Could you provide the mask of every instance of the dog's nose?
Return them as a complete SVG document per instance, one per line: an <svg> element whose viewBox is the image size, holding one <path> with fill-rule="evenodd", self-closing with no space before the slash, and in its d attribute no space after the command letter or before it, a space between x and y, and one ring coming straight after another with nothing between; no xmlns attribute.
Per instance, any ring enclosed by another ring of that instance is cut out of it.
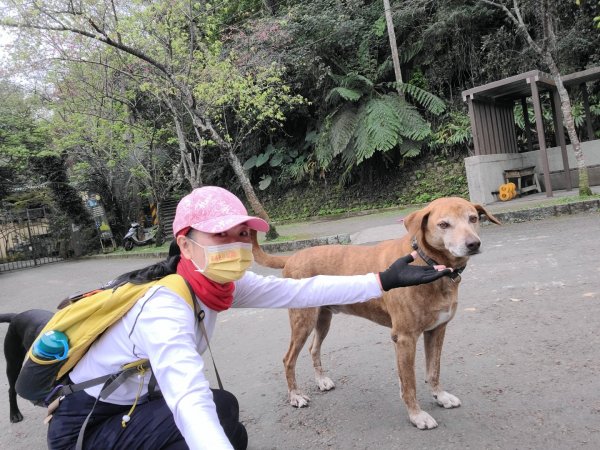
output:
<svg viewBox="0 0 600 450"><path fill-rule="evenodd" d="M471 253L479 250L481 244L480 240L476 239L472 239L474 240L469 240L466 242L466 246Z"/></svg>

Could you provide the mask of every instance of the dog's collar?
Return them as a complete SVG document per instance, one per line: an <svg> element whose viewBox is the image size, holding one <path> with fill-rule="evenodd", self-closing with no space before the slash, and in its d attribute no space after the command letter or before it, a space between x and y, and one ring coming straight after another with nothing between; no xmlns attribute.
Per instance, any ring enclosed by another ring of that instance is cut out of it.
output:
<svg viewBox="0 0 600 450"><path fill-rule="evenodd" d="M418 245L416 236L414 236L411 243L412 248L417 252L420 257L430 266L440 265L437 262L425 254L422 249ZM460 281L461 273L465 270L466 266L464 266L459 268L455 268L448 276L452 281L456 282Z"/></svg>

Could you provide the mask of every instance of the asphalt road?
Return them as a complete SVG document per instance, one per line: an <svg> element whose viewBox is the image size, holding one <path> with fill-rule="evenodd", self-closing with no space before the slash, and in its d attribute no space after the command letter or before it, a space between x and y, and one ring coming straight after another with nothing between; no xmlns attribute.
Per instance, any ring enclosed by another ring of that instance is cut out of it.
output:
<svg viewBox="0 0 600 450"><path fill-rule="evenodd" d="M223 313L212 346L225 387L239 396L241 416L248 430L252 449L600 449L600 213L591 213L502 226L486 226L482 228L483 253L473 258L463 275L458 312L447 331L442 362L442 382L446 390L461 398L462 407L447 411L435 405L424 382L417 383L420 405L436 419L440 428L421 432L411 425L400 397L393 352L388 329L354 317L336 315L323 349L323 365L337 385L335 390L321 394L314 383L309 355L304 348L297 367L299 385L313 398L309 408L295 409L288 404L281 360L287 348L289 333L287 314L284 310L236 310ZM153 262L139 259L69 261L26 270L0 274L0 312L17 312L32 308L53 309L63 297L81 289L91 289L121 273ZM20 450L45 449L44 410L19 401L26 420L16 425L8 421L7 380L0 374L0 448ZM424 380L423 351L420 342L417 357L417 379ZM4 337L6 325L0 325L0 339ZM0 372L4 373L4 360L0 358Z"/></svg>

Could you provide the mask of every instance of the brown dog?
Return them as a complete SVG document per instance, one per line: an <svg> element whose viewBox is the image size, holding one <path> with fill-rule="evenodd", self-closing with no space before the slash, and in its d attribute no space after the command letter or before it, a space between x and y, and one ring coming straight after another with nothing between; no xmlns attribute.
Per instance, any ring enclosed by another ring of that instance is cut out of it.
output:
<svg viewBox="0 0 600 450"><path fill-rule="evenodd" d="M420 253L413 264L440 264L456 269L452 277L445 277L428 284L396 289L383 293L383 297L359 304L298 309L289 309L291 329L291 342L283 361L287 380L290 404L299 407L307 406L309 398L297 388L295 373L297 357L311 332L315 331L310 349L318 388L327 391L334 387L332 380L324 375L320 355L321 345L329 330L333 312L341 312L362 317L391 328L391 338L395 346L402 397L408 410L410 421L420 429L437 428L437 422L427 413L421 410L416 398L415 357L417 340L423 333L426 361L426 378L436 402L445 408L460 407L460 399L442 389L439 381L441 352L447 323L451 320L456 312L460 275L470 257L479 252L481 243L478 233L480 216L485 215L492 223L501 223L481 206L458 197L436 199L423 209L413 212L403 220L408 233L404 238L384 241L375 246L329 245L304 249L290 256L267 255L258 245L256 231L252 232L254 258L258 264L274 268L283 268L283 277L302 278L320 274L335 275L349 275L384 271L398 258L416 250Z"/></svg>

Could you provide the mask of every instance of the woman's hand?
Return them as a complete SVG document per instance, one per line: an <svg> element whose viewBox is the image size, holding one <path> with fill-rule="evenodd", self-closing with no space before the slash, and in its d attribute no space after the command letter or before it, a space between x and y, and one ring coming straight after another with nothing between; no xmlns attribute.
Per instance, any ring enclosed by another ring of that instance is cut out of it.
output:
<svg viewBox="0 0 600 450"><path fill-rule="evenodd" d="M448 275L452 272L452 268L447 268L443 265L431 266L425 266L409 265L417 255L416 251L397 260L388 268L384 272L379 272L379 277L382 289L385 291L396 288L417 285L431 282Z"/></svg>

